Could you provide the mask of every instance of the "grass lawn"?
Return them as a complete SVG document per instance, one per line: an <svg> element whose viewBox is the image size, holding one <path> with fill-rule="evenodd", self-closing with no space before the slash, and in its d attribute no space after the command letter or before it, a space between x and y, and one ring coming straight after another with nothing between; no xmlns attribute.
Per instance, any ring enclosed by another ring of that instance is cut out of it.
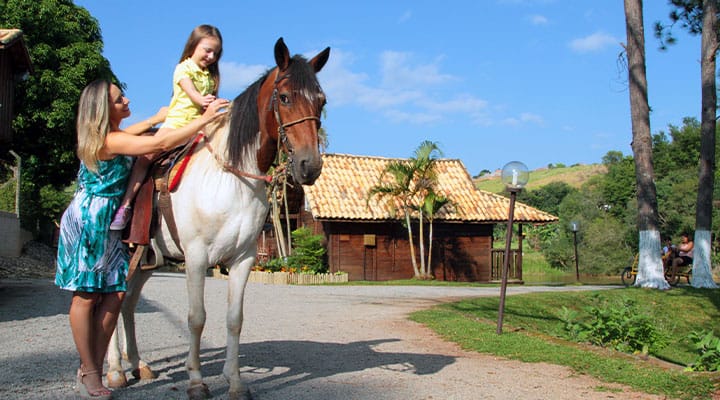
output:
<svg viewBox="0 0 720 400"><path fill-rule="evenodd" d="M446 304L412 314L411 318L430 327L446 339L457 343L465 349L528 362L546 362L567 366L579 372L593 376L603 381L621 383L643 392L665 395L671 398L690 399L709 399L714 391L720 390L720 373L683 372L683 367L693 362L696 356L688 337L689 332L715 329L715 335L720 337L720 290L695 289L688 286L665 291L632 288L590 292L542 293L508 296L506 301L502 336L496 334L499 298L485 297ZM630 355L599 347L565 340L564 324L559 315L563 306L587 317L587 308L597 304L594 299L599 295L608 301L630 300L635 303L635 311L651 318L664 340L665 346L650 354L669 363L661 363L636 355Z"/></svg>

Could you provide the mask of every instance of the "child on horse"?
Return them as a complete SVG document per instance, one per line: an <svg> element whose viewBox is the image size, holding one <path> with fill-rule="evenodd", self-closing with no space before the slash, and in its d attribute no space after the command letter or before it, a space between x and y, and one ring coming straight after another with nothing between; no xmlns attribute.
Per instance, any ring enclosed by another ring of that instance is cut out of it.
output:
<svg viewBox="0 0 720 400"><path fill-rule="evenodd" d="M184 47L179 63L175 69L173 77L173 96L169 106L167 118L155 135L164 135L169 131L183 127L200 116L205 108L217 98L220 81L218 63L222 54L222 38L218 29L210 25L199 25L192 31ZM141 185L153 160L155 155L151 154L138 157L133 167L124 198L113 219L110 230L123 230L129 221L132 214L131 204ZM147 123L152 127L152 123L149 119Z"/></svg>

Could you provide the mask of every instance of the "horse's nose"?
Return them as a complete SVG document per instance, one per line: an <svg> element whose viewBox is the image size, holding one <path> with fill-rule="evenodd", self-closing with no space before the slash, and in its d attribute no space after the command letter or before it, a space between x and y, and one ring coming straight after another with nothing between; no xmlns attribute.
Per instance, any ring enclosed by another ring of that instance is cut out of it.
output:
<svg viewBox="0 0 720 400"><path fill-rule="evenodd" d="M313 159L309 159L305 158L300 161L299 166L300 173L302 184L313 184L319 176L321 172L323 162L321 158Z"/></svg>

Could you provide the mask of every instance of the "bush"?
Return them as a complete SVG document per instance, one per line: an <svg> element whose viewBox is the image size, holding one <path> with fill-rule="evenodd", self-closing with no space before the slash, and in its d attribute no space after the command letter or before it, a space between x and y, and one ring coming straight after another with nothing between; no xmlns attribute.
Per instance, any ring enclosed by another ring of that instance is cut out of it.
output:
<svg viewBox="0 0 720 400"><path fill-rule="evenodd" d="M275 272L296 272L316 274L327 272L328 268L324 261L324 256L326 251L322 244L323 239L323 235L314 235L309 228L302 227L292 232L293 246L292 254L284 259L280 258L275 258L270 260L262 266L263 270Z"/></svg>
<svg viewBox="0 0 720 400"><path fill-rule="evenodd" d="M720 371L720 338L714 335L714 332L712 331L693 332L689 335L689 339L694 343L694 347L698 353L698 358L687 368L692 371Z"/></svg>
<svg viewBox="0 0 720 400"><path fill-rule="evenodd" d="M288 266L302 272L313 273L325 273L328 269L323 260L326 251L322 244L323 239L323 235L316 235L312 234L311 230L305 227L301 227L292 232L293 246L292 254L288 257L287 262Z"/></svg>
<svg viewBox="0 0 720 400"><path fill-rule="evenodd" d="M595 295L593 299L595 305L586 308L588 318L580 319L580 313L568 309L564 306L558 317L563 321L565 330L569 339L581 342L586 342L628 353L641 353L645 355L656 352L666 345L666 340L659 332L651 318L637 309L635 301L623 298L610 301L599 295Z"/></svg>

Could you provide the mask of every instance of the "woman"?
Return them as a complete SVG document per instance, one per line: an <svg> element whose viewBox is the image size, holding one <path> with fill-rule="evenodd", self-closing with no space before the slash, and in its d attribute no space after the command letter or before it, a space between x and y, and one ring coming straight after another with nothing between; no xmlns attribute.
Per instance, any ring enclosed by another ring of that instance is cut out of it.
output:
<svg viewBox="0 0 720 400"><path fill-rule="evenodd" d="M72 335L82 364L77 372L77 389L82 397L93 399L111 399L111 391L102 384L102 368L110 337L115 328L125 290L128 267L128 252L120 237L120 232L108 231L111 219L121 200L132 164L132 158L128 157L168 150L187 141L207 124L223 114L220 110L228 105L228 100L218 99L210 104L202 116L184 127L159 137L141 134L164 120L167 111L165 107L148 120L122 130L119 123L130 115L129 101L117 86L108 81L100 80L91 83L83 91L79 102L77 124L78 146L77 154L81 162L77 180L77 189L73 199L63 215L61 222L55 283L62 289L73 292L69 314Z"/></svg>

